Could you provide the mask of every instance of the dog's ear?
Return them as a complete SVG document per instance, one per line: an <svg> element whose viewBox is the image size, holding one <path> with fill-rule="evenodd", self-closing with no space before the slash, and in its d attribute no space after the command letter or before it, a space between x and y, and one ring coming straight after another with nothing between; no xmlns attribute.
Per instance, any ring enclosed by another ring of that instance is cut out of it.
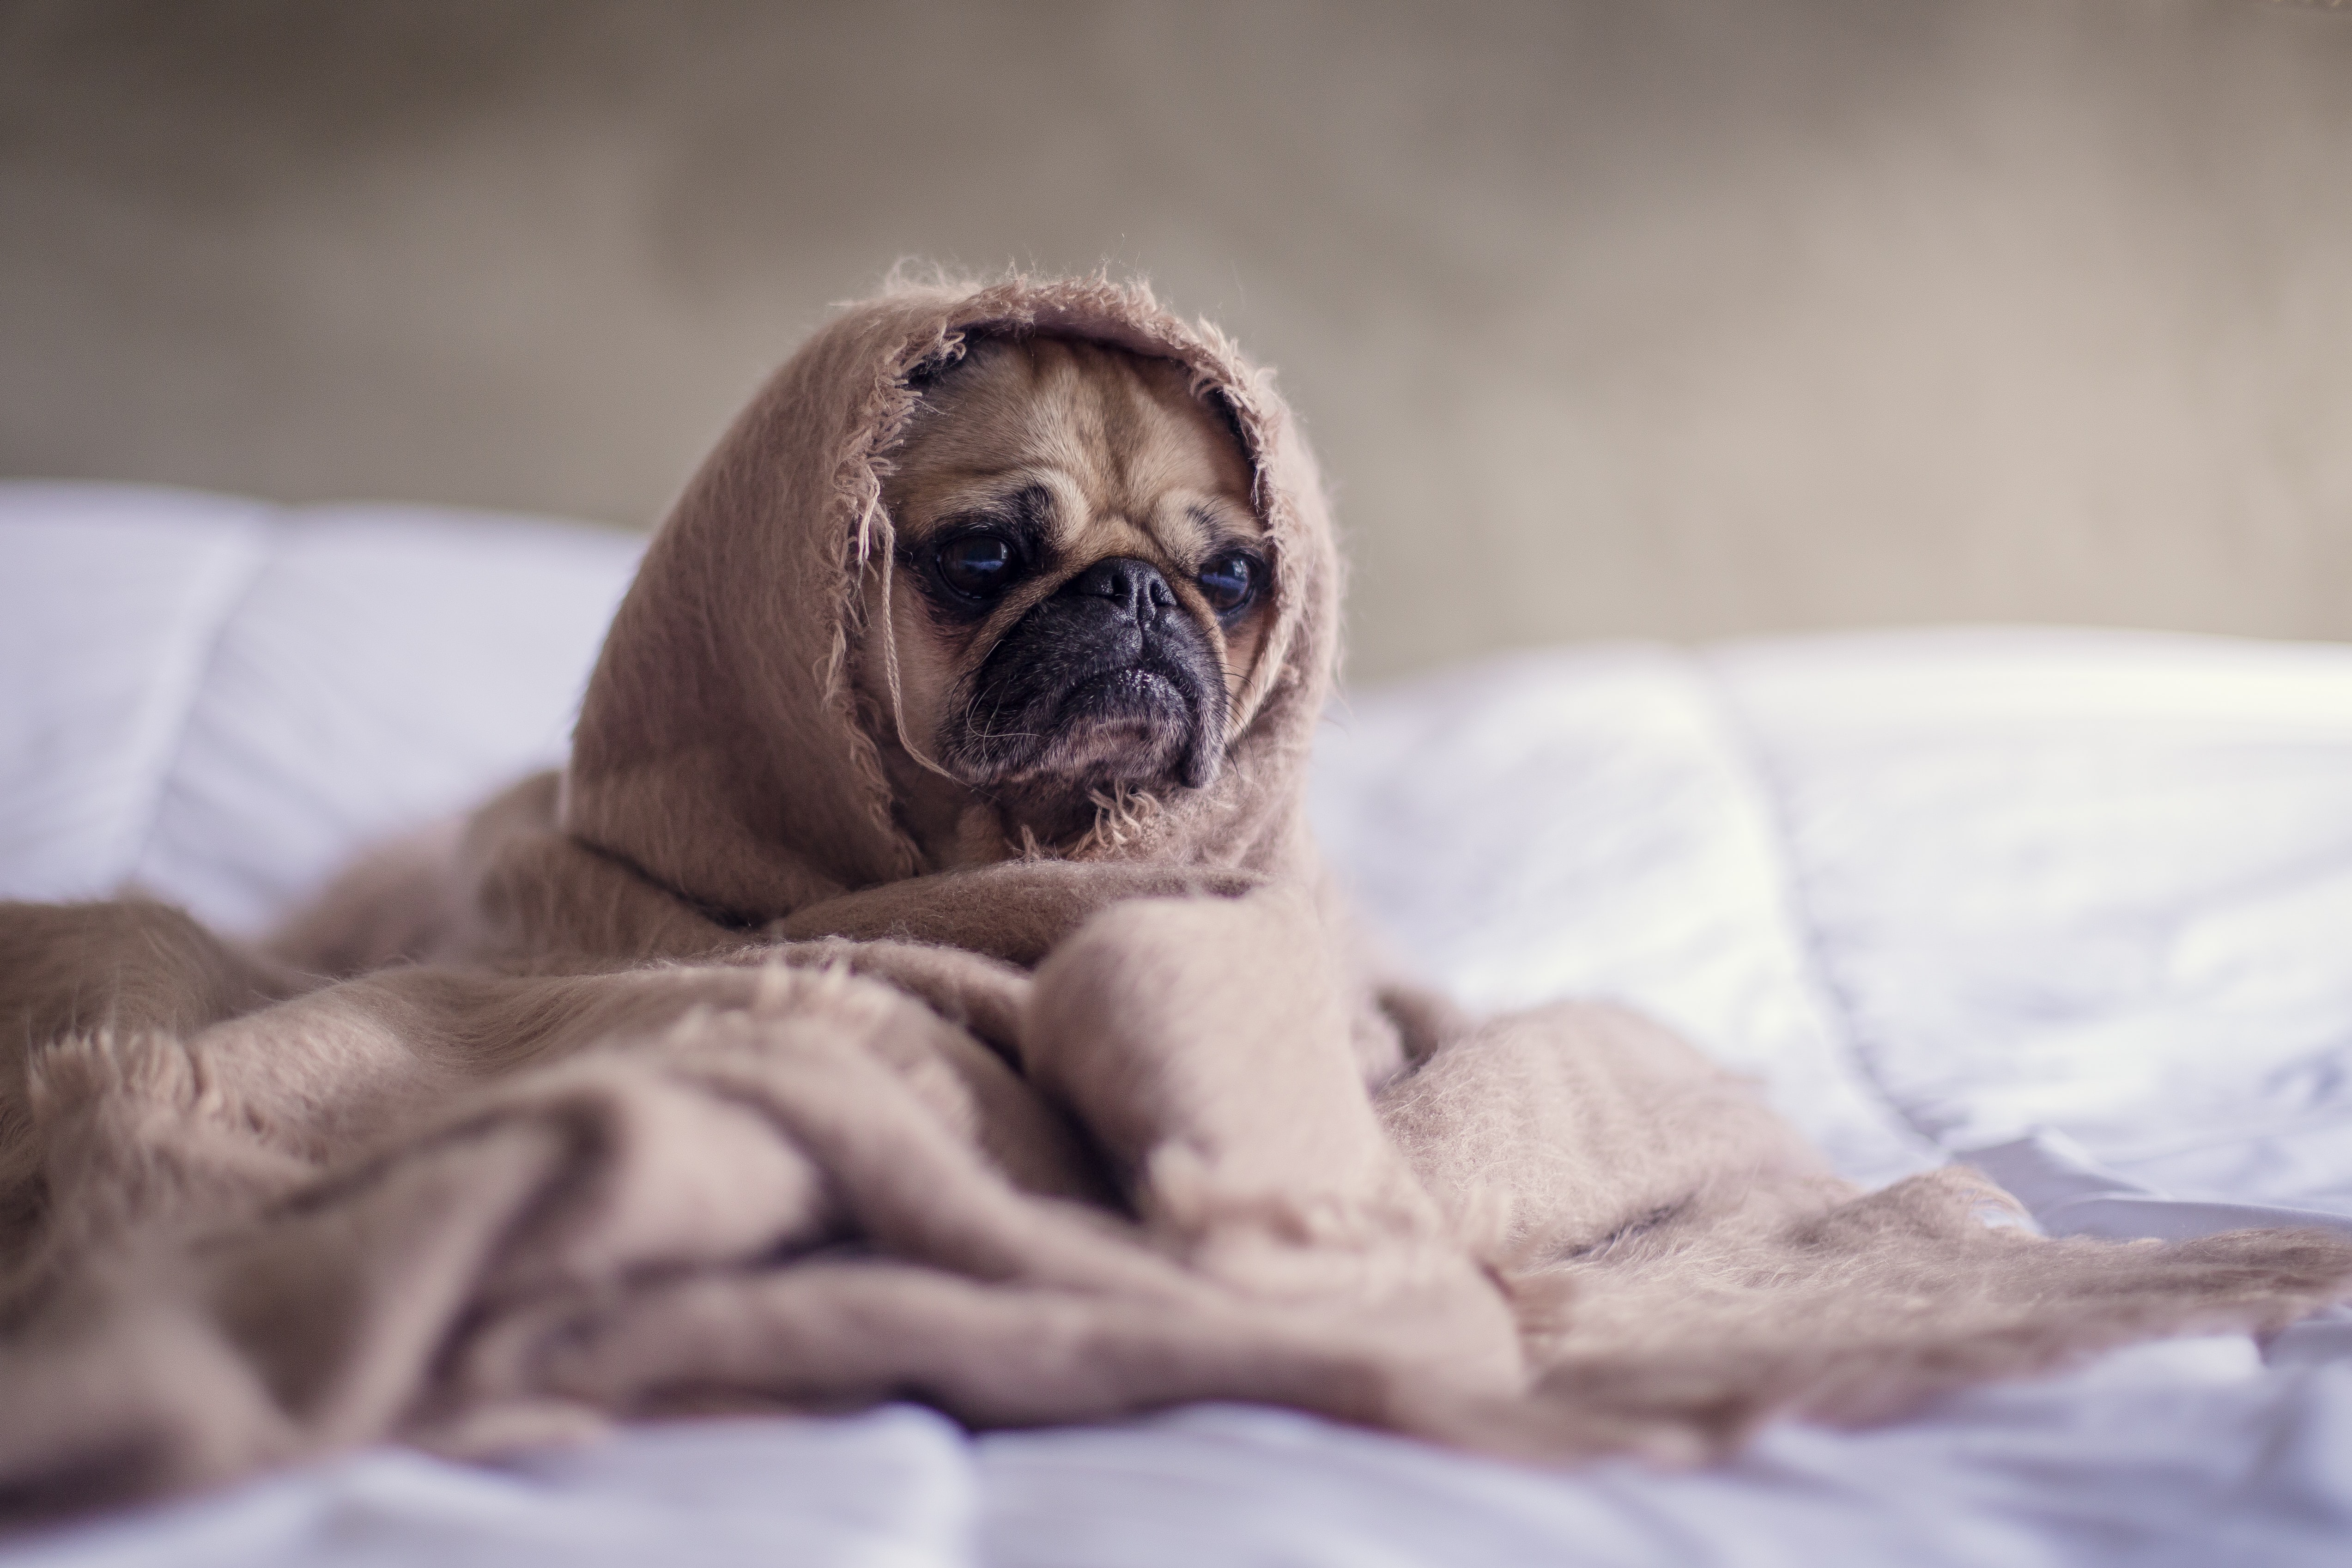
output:
<svg viewBox="0 0 2352 1568"><path fill-rule="evenodd" d="M965 361L969 347L969 339L961 335L945 340L912 364L903 378L903 386L919 396L929 391L941 376Z"/></svg>
<svg viewBox="0 0 2352 1568"><path fill-rule="evenodd" d="M1208 386L1200 391L1199 399L1232 442L1236 451L1245 455L1252 450L1238 411L1222 389Z"/></svg>

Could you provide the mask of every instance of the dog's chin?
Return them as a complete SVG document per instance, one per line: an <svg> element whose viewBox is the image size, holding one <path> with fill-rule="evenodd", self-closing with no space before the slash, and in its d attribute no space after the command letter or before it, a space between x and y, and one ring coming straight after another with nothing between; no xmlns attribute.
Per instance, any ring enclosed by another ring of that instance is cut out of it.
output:
<svg viewBox="0 0 2352 1568"><path fill-rule="evenodd" d="M1104 787L1171 783L1197 788L1213 779L1220 759L1218 738L1204 736L1204 718L1223 719L1181 674L1141 664L1090 672L1022 706L1018 714L1005 714L987 704L978 704L997 722L983 728L976 720L962 726L947 749L957 772L969 784L1034 797L1066 795L1076 800Z"/></svg>
<svg viewBox="0 0 2352 1568"><path fill-rule="evenodd" d="M1162 673L1143 667L1110 672L1075 683L1061 703L1034 772L1092 784L1139 783L1174 777L1194 741L1193 706L1175 681Z"/></svg>

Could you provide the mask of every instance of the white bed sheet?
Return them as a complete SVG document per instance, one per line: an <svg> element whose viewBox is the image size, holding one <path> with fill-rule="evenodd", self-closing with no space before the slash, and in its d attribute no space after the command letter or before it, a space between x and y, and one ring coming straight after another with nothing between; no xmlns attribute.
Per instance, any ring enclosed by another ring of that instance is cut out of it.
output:
<svg viewBox="0 0 2352 1568"><path fill-rule="evenodd" d="M1749 1073L1857 1179L1881 1181L1970 1150L2054 1231L2177 1236L2284 1215L2352 1223L2352 650L2114 633L1986 630L1786 640L1682 653L1638 645L1528 655L1352 699L1327 728L1314 807L1331 855L1402 958L1482 1007L1588 991L1634 1000ZM2049 1382L1979 1390L1865 1434L1776 1426L1736 1465L1675 1477L1611 1464L1560 1477L1465 1458L1276 1411L1207 1406L1135 1424L969 1437L929 1412L637 1427L593 1447L486 1470L385 1449L0 1547L0 1564L521 1563L1607 1564L2332 1563L2352 1560L2352 1313L2253 1346L2229 1336L2142 1347ZM310 890L356 843L454 809L505 776L553 757L636 542L604 533L386 507L276 511L243 501L125 487L0 486L0 896L89 897L134 881L245 931Z"/></svg>

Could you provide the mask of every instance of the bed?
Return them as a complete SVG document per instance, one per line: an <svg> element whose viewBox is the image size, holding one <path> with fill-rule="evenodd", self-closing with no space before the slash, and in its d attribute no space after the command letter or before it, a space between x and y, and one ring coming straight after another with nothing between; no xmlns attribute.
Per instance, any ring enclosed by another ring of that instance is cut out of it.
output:
<svg viewBox="0 0 2352 1568"><path fill-rule="evenodd" d="M1853 1178L1874 1184L1958 1157L1992 1173L2053 1233L2183 1237L2255 1223L2352 1227L2352 649L2079 630L1979 628L1779 639L1683 650L1630 643L1531 653L1350 696L1333 710L1320 748L1314 804L1325 847L1399 958L1481 1009L1611 994L1666 1019L1767 1090ZM2116 1354L2056 1379L1976 1390L1867 1432L1774 1426L1736 1464L1684 1475L1613 1462L1559 1475L1468 1458L1273 1409L1212 1405L1116 1426L973 1435L914 1406L844 1418L719 1420L630 1427L598 1443L477 1468L380 1448L239 1487L0 1542L0 1568L286 1563L1304 1564L2334 1563L2352 1559L2352 1312L2338 1310L2274 1337L2182 1339ZM570 711L641 541L571 524L385 507L284 509L229 497L121 486L0 484L0 896L64 900L139 885L232 932L257 932L363 842L459 809L506 777L561 758Z"/></svg>

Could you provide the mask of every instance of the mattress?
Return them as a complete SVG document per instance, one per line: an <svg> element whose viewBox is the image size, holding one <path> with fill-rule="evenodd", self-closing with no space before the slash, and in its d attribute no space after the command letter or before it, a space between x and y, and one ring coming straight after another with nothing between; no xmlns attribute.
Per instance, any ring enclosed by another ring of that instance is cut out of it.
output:
<svg viewBox="0 0 2352 1568"><path fill-rule="evenodd" d="M2180 1237L2261 1222L2352 1227L2352 649L2074 630L1944 629L1675 648L1635 644L1547 650L1347 697L1321 738L1313 805L1326 848L1398 960L1481 1009L1584 994L1630 1000L1749 1075L1855 1179L1875 1184L1957 1157L1988 1169L2053 1234ZM929 1410L632 1426L598 1443L474 1468L388 1448L0 1543L0 1567L277 1563L1313 1564L2338 1563L2352 1559L2352 1313L2334 1312L2258 1345L2231 1335L2122 1351L2056 1378L1973 1390L1865 1432L1774 1425L1736 1462L1689 1474L1611 1462L1558 1474L1466 1458L1275 1409L1206 1405L1115 1425L972 1436ZM59 900L141 886L234 932L258 931L360 845L456 810L512 774L557 759L598 640L639 541L556 522L378 507L284 510L237 499L118 486L0 485L0 896Z"/></svg>

